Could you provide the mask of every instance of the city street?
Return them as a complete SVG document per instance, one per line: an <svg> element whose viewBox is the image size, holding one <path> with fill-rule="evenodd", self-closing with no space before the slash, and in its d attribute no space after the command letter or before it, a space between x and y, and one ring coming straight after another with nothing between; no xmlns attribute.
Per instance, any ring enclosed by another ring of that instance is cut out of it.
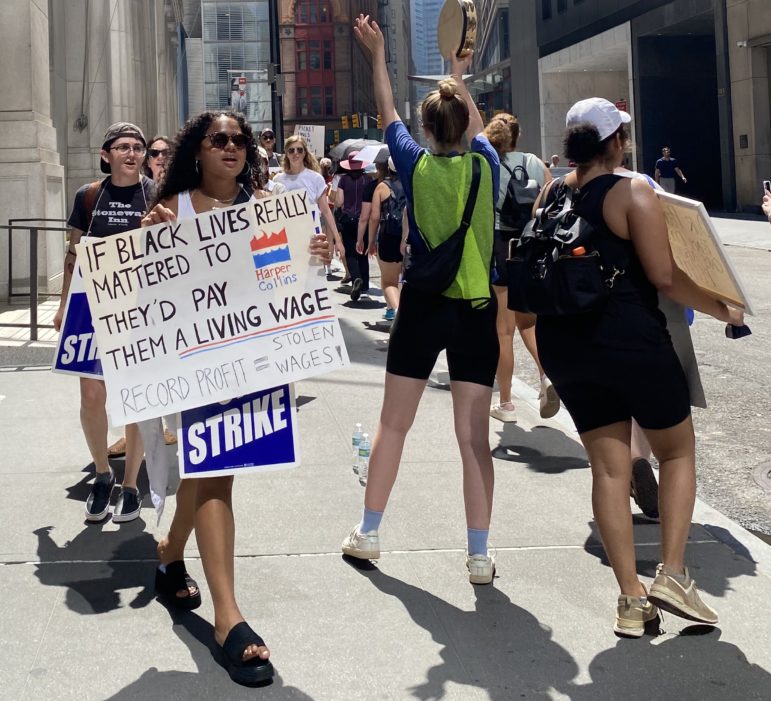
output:
<svg viewBox="0 0 771 701"><path fill-rule="evenodd" d="M270 646L278 675L270 688L247 689L233 685L214 657L211 598L193 539L185 557L202 590L203 606L194 613L172 614L154 599L155 543L170 523L173 497L159 525L146 496L141 519L127 524L85 524L82 509L93 475L78 419L77 380L48 372L52 338L36 345L4 340L0 346L0 488L3 494L3 531L0 537L0 583L3 592L0 679L3 699L30 700L291 699L342 701L366 699L514 699L598 701L665 699L732 701L768 700L771 687L771 624L765 602L771 601L771 547L744 528L771 534L770 495L752 477L769 456L771 273L771 228L764 223L715 220L729 255L746 286L756 310L749 339L726 340L721 323L698 316L692 332L710 408L696 411L699 493L687 559L706 601L721 613L717 628L695 625L670 615L640 640L619 640L611 630L617 590L592 518L587 460L565 411L548 421L539 419L533 367L523 360L515 387L519 422L507 425L491 420L490 436L497 473L491 540L499 568L493 586L470 586L464 566L465 540L461 479L445 366L442 359L426 391L406 447L401 472L380 532L382 556L377 565L357 566L340 557L340 542L360 516L363 492L350 468L350 436L356 421L372 432L379 413L388 327L381 323L382 299L374 289L372 299L355 305L330 282L352 363L348 369L297 384L302 465L295 469L239 478L235 486L237 592L244 614ZM638 570L648 584L658 561L659 528L635 513Z"/></svg>

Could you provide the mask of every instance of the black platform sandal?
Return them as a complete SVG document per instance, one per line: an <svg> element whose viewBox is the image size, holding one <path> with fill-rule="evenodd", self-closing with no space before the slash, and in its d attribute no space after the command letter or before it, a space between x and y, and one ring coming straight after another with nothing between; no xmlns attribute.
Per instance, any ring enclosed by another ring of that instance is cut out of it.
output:
<svg viewBox="0 0 771 701"><path fill-rule="evenodd" d="M156 570L155 589L159 598L168 605L179 609L190 610L198 608L201 604L201 595L196 581L188 575L183 559L166 564L164 572L159 569ZM188 592L187 596L178 596L177 592L184 590ZM192 588L196 590L194 594L189 593Z"/></svg>
<svg viewBox="0 0 771 701"><path fill-rule="evenodd" d="M265 646L264 640L245 622L240 622L233 627L228 634L223 645L218 647L221 653L223 665L234 682L246 686L254 686L266 684L271 681L274 675L274 668L269 659L263 659L259 655L247 660L242 659L244 652L250 645Z"/></svg>

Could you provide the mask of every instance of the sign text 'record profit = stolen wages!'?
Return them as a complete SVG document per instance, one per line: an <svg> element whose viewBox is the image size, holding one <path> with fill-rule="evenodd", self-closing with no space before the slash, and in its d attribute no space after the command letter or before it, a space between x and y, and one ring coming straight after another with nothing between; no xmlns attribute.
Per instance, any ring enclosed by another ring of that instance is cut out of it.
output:
<svg viewBox="0 0 771 701"><path fill-rule="evenodd" d="M304 189L198 215L193 219L173 221L79 244L78 252L107 387L107 405L112 421L118 425L180 411L318 375L349 364L341 331L329 298L321 263L307 252L312 234L319 232L318 213Z"/></svg>

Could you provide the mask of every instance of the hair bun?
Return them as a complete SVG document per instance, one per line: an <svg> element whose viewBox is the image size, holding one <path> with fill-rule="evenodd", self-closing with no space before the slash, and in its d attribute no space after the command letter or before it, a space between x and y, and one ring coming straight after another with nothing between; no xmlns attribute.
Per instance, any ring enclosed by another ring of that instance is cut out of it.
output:
<svg viewBox="0 0 771 701"><path fill-rule="evenodd" d="M439 82L438 86L438 90L440 95L442 99L447 100L451 100L456 96L457 92L457 86L454 80L448 80L446 79Z"/></svg>

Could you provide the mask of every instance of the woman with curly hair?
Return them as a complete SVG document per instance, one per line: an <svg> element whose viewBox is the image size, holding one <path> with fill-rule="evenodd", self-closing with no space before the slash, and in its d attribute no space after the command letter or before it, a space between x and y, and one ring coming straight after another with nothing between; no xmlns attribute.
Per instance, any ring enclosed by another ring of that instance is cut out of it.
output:
<svg viewBox="0 0 771 701"><path fill-rule="evenodd" d="M201 596L196 583L187 573L183 559L185 547L193 528L215 611L214 637L224 656L228 673L235 682L248 685L269 681L274 675L265 641L245 622L235 599L234 584L234 550L235 526L232 505L233 476L181 480L177 492L176 509L168 534L157 544L160 564L156 574L156 588L160 598L172 607L190 610L200 606ZM141 224L147 226L170 220L190 218L207 211L247 202L250 198L266 196L264 192L253 189L253 178L260 170L258 151L249 125L240 114L229 112L206 112L188 121L177 136L175 150L153 207ZM329 255L325 236L314 236L310 252L325 258Z"/></svg>
<svg viewBox="0 0 771 701"><path fill-rule="evenodd" d="M274 182L280 183L285 186L288 191L306 188L312 200L317 204L326 231L334 236L335 245L342 259L345 255L345 250L333 216L329 206L327 184L323 176L317 160L309 148L304 138L300 135L292 135L285 140L284 151L281 162L284 172L274 175Z"/></svg>
<svg viewBox="0 0 771 701"><path fill-rule="evenodd" d="M535 337L536 316L532 314L511 311L507 307L508 283L506 265L510 242L518 239L531 216L531 205L518 207L506 203L508 187L512 177L527 178L526 185L534 200L541 188L552 179L551 173L536 155L515 150L520 133L520 125L516 117L510 114L502 113L495 116L485 128L485 134L500 156L500 181L495 212L494 258L496 273L492 285L498 299L498 308L496 324L500 347L500 353L496 375L499 388L499 401L490 408L490 416L504 422L516 422L516 416L511 391L514 368L514 353L513 346L515 330L519 331L522 341L536 364L540 378L539 409L542 418L552 418L560 408L560 401L555 389L545 374L539 361Z"/></svg>

